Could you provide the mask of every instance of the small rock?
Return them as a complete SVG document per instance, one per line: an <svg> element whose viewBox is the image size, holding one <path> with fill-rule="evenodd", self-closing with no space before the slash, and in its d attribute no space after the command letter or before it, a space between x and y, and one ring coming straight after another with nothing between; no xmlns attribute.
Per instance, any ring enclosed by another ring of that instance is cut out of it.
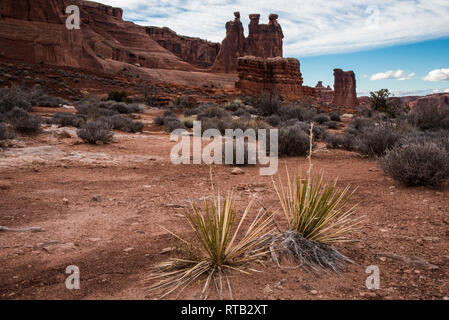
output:
<svg viewBox="0 0 449 320"><path fill-rule="evenodd" d="M379 231L384 233L390 231L388 229L382 228L380 229L379 230Z"/></svg>
<svg viewBox="0 0 449 320"><path fill-rule="evenodd" d="M311 289L310 294L314 295L318 294L318 291L316 290L312 290Z"/></svg>
<svg viewBox="0 0 449 320"><path fill-rule="evenodd" d="M448 296L446 296L442 298L444 299L442 300L449 300L449 297Z"/></svg>
<svg viewBox="0 0 449 320"><path fill-rule="evenodd" d="M386 260L386 257L379 257L379 259L383 262L387 261Z"/></svg>
<svg viewBox="0 0 449 320"><path fill-rule="evenodd" d="M238 168L234 168L231 172L232 175L243 175L244 173L244 171L242 169Z"/></svg>
<svg viewBox="0 0 449 320"><path fill-rule="evenodd" d="M135 250L133 247L130 247L123 250L125 252L129 252Z"/></svg>
<svg viewBox="0 0 449 320"><path fill-rule="evenodd" d="M98 195L94 196L92 198L93 201L98 202L102 202L104 199L103 200L102 196Z"/></svg>
<svg viewBox="0 0 449 320"><path fill-rule="evenodd" d="M69 204L69 200L67 198L63 198L62 201L65 206L68 206Z"/></svg>
<svg viewBox="0 0 449 320"><path fill-rule="evenodd" d="M266 285L266 286L263 291L263 292L265 295L269 295L273 293L273 291L269 285Z"/></svg>

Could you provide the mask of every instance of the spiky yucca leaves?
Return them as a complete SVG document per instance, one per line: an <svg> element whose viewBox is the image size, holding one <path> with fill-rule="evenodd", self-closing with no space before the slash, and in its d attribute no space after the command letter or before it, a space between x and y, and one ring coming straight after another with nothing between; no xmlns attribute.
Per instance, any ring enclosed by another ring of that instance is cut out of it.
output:
<svg viewBox="0 0 449 320"><path fill-rule="evenodd" d="M258 272L249 265L253 262L261 262L261 258L268 253L273 225L272 217L264 214L263 209L259 211L245 231L243 225L253 205L253 200L248 204L238 224L236 221L237 213L234 209L234 198L231 192L221 204L220 195L211 201L205 200L205 215L192 203L192 211L188 212L187 217L190 226L195 234L194 242L187 241L167 230L169 232L187 245L195 254L190 258L174 258L156 266L157 270L149 279L156 282L150 286L149 290L162 290L162 298L179 289L179 293L195 280L206 279L201 294L203 298L207 299L210 286L214 285L221 300L224 280L232 300L232 291L228 275L231 270L243 273Z"/></svg>
<svg viewBox="0 0 449 320"><path fill-rule="evenodd" d="M323 175L317 179L312 178L310 173L303 179L300 173L292 181L287 169L287 187L285 188L280 179L279 186L273 181L274 187L279 199L282 210L288 222L287 232L275 238L272 247L279 241L281 248L285 250L298 262L306 265L316 270L318 268L323 269L330 268L336 271L340 270L345 261L351 261L330 246L333 244L350 241L347 237L348 233L355 230L360 222L360 218L353 218L354 207L347 208L346 206L354 191L350 192L350 186L343 188L337 187L337 181L330 185L323 184ZM272 252L274 260L278 262L277 255Z"/></svg>

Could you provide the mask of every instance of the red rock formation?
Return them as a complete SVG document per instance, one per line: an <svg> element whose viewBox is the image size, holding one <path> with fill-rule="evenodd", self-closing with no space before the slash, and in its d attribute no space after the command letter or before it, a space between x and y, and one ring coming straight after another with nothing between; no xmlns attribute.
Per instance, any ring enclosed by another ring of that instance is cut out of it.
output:
<svg viewBox="0 0 449 320"><path fill-rule="evenodd" d="M226 25L226 36L222 43L220 51L214 64L212 70L216 72L235 72L238 66L237 59L244 56L253 56L266 58L273 57L282 57L283 53L283 40L284 36L281 27L277 21L278 15L274 14L269 15L269 24L259 24L260 14L253 14L249 15L250 19L249 32L247 39L244 35L243 25L240 20L240 12L234 12L235 17L234 21L229 21Z"/></svg>
<svg viewBox="0 0 449 320"><path fill-rule="evenodd" d="M202 68L207 68L211 67L215 60L220 49L220 43L215 43L198 38L194 38L185 36L180 36L170 29L166 27L162 28L156 27L146 27L147 33L163 47L171 52L183 60L195 66Z"/></svg>
<svg viewBox="0 0 449 320"><path fill-rule="evenodd" d="M3 0L1 9L0 32L0 55L11 58L20 58L27 62L76 67L115 73L123 69L128 64L151 68L165 68L190 71L195 70L193 66L183 61L162 47L147 35L145 28L122 20L122 10L94 2L77 0ZM81 20L80 30L68 30L64 24L68 15L64 14L66 7L73 4L80 6Z"/></svg>
<svg viewBox="0 0 449 320"><path fill-rule="evenodd" d="M358 101L356 91L356 82L355 75L353 71L349 71L345 72L340 69L334 69L334 96L332 104L337 107L354 107L358 105Z"/></svg>
<svg viewBox="0 0 449 320"><path fill-rule="evenodd" d="M334 96L334 92L331 88L330 86L324 87L322 83L322 81L319 81L315 87L315 88L319 101L326 104L331 104L333 100Z"/></svg>
<svg viewBox="0 0 449 320"><path fill-rule="evenodd" d="M244 95L258 96L263 91L275 92L281 96L284 100L291 100L300 99L306 96L316 96L316 91L312 88L303 86L303 81L300 69L300 64L298 60L293 58L263 58L251 56L238 58L238 71L239 79L236 84L236 88Z"/></svg>

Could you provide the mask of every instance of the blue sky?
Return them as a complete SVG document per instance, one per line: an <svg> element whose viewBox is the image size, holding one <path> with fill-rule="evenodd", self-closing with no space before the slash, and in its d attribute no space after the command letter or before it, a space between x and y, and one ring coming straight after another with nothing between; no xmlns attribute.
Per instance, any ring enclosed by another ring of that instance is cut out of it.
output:
<svg viewBox="0 0 449 320"><path fill-rule="evenodd" d="M269 13L279 13L279 21L284 31L284 56L300 58L305 85L315 85L318 80L333 86L333 68L352 70L356 73L358 93L362 95L381 88L388 88L396 95L421 95L436 92L449 92L449 0L255 0L97 0L97 1L124 9L124 19L136 22L141 25L166 26L181 34L221 42L225 35L224 25L227 21L232 20L234 11L240 11L243 25L247 34L248 13L261 13L261 23L267 23Z"/></svg>

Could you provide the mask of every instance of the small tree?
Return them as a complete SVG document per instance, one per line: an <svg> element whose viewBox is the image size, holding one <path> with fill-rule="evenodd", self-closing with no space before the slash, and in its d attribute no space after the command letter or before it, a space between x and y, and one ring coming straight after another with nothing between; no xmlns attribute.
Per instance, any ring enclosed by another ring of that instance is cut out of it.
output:
<svg viewBox="0 0 449 320"><path fill-rule="evenodd" d="M372 109L375 110L382 112L387 112L388 108L388 99L390 95L390 92L386 89L382 89L374 92L370 92L370 101Z"/></svg>

